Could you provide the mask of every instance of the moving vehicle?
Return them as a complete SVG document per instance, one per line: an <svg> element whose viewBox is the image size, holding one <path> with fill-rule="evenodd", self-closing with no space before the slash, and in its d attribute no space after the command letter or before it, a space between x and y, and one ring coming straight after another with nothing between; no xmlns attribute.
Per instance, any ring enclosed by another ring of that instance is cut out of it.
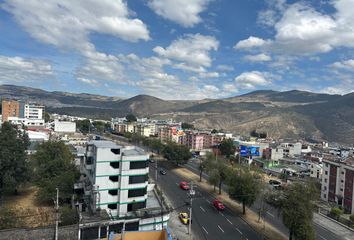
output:
<svg viewBox="0 0 354 240"><path fill-rule="evenodd" d="M225 207L221 201L217 199L216 198L213 202L214 207L218 210L224 210L225 208Z"/></svg>
<svg viewBox="0 0 354 240"><path fill-rule="evenodd" d="M188 213L184 212L180 212L179 214L179 218L182 223L186 225L189 223L189 217Z"/></svg>
<svg viewBox="0 0 354 240"><path fill-rule="evenodd" d="M187 182L183 181L182 182L181 181L179 185L181 189L185 190L189 190L190 188Z"/></svg>
<svg viewBox="0 0 354 240"><path fill-rule="evenodd" d="M166 175L166 173L167 173L165 169L161 168L159 172L160 172L161 175Z"/></svg>

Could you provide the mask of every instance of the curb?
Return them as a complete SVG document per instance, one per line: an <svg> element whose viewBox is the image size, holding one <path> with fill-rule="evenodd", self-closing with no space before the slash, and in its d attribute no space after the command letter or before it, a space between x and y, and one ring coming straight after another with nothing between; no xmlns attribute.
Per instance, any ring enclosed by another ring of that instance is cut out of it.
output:
<svg viewBox="0 0 354 240"><path fill-rule="evenodd" d="M333 219L322 213L316 213L330 220L335 223L340 225L353 232L354 232L354 229L353 229L346 225Z"/></svg>

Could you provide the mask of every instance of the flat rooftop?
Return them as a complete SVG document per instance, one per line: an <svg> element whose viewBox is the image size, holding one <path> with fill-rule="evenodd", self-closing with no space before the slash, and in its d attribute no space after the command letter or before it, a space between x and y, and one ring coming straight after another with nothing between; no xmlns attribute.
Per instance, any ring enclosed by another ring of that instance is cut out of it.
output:
<svg viewBox="0 0 354 240"><path fill-rule="evenodd" d="M123 152L125 156L132 156L139 155L143 155L147 154L144 150L140 148L135 147L133 148L123 148Z"/></svg>
<svg viewBox="0 0 354 240"><path fill-rule="evenodd" d="M89 143L89 144L94 145L99 148L122 148L122 146L118 145L115 143L111 141L103 140L91 140Z"/></svg>

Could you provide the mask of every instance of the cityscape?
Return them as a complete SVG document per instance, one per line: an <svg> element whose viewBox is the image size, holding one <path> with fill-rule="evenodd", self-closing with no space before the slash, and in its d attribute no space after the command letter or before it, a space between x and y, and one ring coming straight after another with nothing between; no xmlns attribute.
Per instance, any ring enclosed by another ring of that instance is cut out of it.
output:
<svg viewBox="0 0 354 240"><path fill-rule="evenodd" d="M353 51L354 31L351 25L354 14L354 0L310 1L268 0L262 1L189 0L103 1L27 1L5 0L0 3L0 187L0 239L131 240L257 240L354 240L354 84Z"/></svg>

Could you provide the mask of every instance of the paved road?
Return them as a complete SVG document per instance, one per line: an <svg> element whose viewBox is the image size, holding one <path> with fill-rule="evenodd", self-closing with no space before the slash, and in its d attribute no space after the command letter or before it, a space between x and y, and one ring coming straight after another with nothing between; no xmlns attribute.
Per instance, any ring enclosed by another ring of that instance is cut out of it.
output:
<svg viewBox="0 0 354 240"><path fill-rule="evenodd" d="M222 212L217 211L212 205L213 197L200 189L196 188L196 194L193 201L193 208L192 217L193 221L192 228L193 235L199 239L213 240L218 239L226 240L228 239L232 240L239 239L262 239L261 235L255 231L245 222L239 217L234 214L231 210L227 208ZM163 176L159 174L158 177L158 184L170 200L177 212L184 211L188 211L188 207L185 202L189 202L188 192L179 188L179 184L183 179L176 174L168 170L168 167L164 166L162 167L167 168L167 174ZM155 163L150 168L150 174L154 179L155 173Z"/></svg>
<svg viewBox="0 0 354 240"><path fill-rule="evenodd" d="M289 233L288 229L283 225L281 214L280 216L278 212L276 209L269 205L267 205L268 210L266 218L266 221L271 224L280 231L286 235L290 234ZM316 240L343 240L347 239L341 236L340 236L336 233L329 230L323 226L319 225L319 224L314 222L314 228L316 236ZM187 164L184 166L195 173L199 175L198 166L198 160L193 159L195 160L192 160ZM260 205L260 201L258 199L253 206L252 205L251 209L256 212ZM207 174L203 174L204 179L208 177ZM226 189L226 186L223 186L223 189Z"/></svg>

